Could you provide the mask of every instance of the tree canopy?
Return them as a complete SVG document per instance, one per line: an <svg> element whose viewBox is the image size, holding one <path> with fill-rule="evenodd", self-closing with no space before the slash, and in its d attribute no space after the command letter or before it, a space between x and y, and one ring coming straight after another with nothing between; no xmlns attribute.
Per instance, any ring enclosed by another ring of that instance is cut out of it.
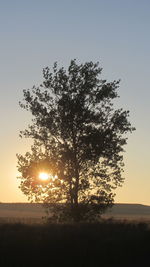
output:
<svg viewBox="0 0 150 267"><path fill-rule="evenodd" d="M58 68L57 63L54 63L52 70L48 67L43 70L43 82L40 86L29 89L23 91L24 97L23 102L19 103L21 107L29 111L33 117L32 124L25 130L20 132L20 135L34 140L31 150L24 155L17 155L18 159L18 169L21 174L19 178L21 179L20 188L25 195L32 201L42 202L52 206L54 204L54 214L58 221L67 218L77 221L84 220L92 220L98 218L101 213L114 202L114 189L123 183L122 173L124 164L123 159L124 146L127 142L127 133L133 131L134 129L128 119L129 115L129 111L125 111L121 108L115 110L113 100L118 97L117 91L120 81L107 82L107 80L101 79L102 68L99 67L99 63L87 62L83 64L77 64L76 60L72 60L67 70L62 67ZM49 174L49 179L42 181L39 178L39 172L44 172Z"/></svg>

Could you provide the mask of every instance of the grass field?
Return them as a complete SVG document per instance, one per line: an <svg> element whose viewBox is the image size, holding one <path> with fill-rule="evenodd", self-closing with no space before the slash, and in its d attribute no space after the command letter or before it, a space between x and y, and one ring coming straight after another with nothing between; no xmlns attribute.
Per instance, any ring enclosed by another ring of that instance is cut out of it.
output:
<svg viewBox="0 0 150 267"><path fill-rule="evenodd" d="M40 266L44 267L50 266L55 267L60 266L93 267L106 266L141 267L150 265L149 255L150 247L150 207L141 205L121 204L115 205L112 210L108 210L103 216L101 222L97 224L60 224L49 224L42 218L45 214L44 210L40 204L12 203L0 203L0 267L29 267Z"/></svg>
<svg viewBox="0 0 150 267"><path fill-rule="evenodd" d="M34 224L30 225L24 224L18 224L0 223L0 266L8 267L52 266L52 267L63 266L91 267L108 266L126 266L124 267L135 266L137 267L142 266L149 266L150 260L149 261L150 241L150 230L146 223L139 223L135 224L107 221L97 224L78 224L66 225L50 224L52 225L44 224Z"/></svg>

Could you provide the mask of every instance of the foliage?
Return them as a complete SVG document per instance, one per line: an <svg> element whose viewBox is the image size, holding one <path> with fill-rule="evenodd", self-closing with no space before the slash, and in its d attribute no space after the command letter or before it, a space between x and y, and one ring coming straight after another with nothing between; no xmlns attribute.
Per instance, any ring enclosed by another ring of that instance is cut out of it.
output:
<svg viewBox="0 0 150 267"><path fill-rule="evenodd" d="M119 81L108 82L100 78L102 70L97 63L89 62L78 65L75 60L72 60L67 71L63 68L58 68L56 63L54 63L52 73L48 67L43 70L44 81L39 87L35 86L31 89L24 90L24 102L19 104L23 108L31 112L33 117L32 123L27 130L21 132L21 137L33 138L34 142L31 148L31 151L26 153L25 156L18 155L18 169L21 174L20 178L21 182L20 187L23 193L27 195L31 201L40 201L47 204L55 204L55 219L59 220L70 219L75 221L96 219L108 206L112 205L115 195L113 191L116 187L121 185L123 181L122 174L124 164L122 153L124 151L123 147L127 141L125 134L134 130L128 120L129 112L122 109L114 109L113 100L118 97L117 90L119 86ZM51 174L51 179L41 182L38 178L38 172L43 171Z"/></svg>

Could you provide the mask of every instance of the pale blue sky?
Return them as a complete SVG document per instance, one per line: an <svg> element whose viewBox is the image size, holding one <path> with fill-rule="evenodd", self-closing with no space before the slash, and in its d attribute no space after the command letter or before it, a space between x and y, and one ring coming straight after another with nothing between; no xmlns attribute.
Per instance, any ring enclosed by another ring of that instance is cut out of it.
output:
<svg viewBox="0 0 150 267"><path fill-rule="evenodd" d="M67 66L71 59L76 58L78 62L93 61L100 61L103 71L103 77L109 80L121 79L120 89L119 90L120 98L118 101L118 105L130 110L130 117L132 122L137 129L129 138L128 146L126 146L125 161L126 165L124 175L126 178L124 185L117 191L116 202L123 202L141 203L150 204L150 142L149 138L150 126L149 120L150 112L150 86L149 82L150 72L150 36L149 32L150 24L150 0L144 0L54 0L29 0L24 1L18 0L0 1L0 138L0 146L1 150L0 157L0 201L10 202L25 201L26 199L17 187L18 185L16 178L17 171L16 166L16 153L24 153L29 147L27 141L18 139L19 130L24 129L29 122L29 118L28 114L20 109L18 103L22 98L22 90L25 88L31 88L34 84L38 85L42 80L42 71L43 67L52 65L54 61L58 61L62 65Z"/></svg>

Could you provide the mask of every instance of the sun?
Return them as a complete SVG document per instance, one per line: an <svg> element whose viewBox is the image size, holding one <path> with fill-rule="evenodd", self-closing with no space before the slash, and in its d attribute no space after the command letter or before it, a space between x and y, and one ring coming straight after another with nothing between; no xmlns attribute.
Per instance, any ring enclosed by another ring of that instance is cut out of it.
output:
<svg viewBox="0 0 150 267"><path fill-rule="evenodd" d="M47 173L43 172L42 171L39 175L39 179L43 181L45 181L49 179L49 175Z"/></svg>

